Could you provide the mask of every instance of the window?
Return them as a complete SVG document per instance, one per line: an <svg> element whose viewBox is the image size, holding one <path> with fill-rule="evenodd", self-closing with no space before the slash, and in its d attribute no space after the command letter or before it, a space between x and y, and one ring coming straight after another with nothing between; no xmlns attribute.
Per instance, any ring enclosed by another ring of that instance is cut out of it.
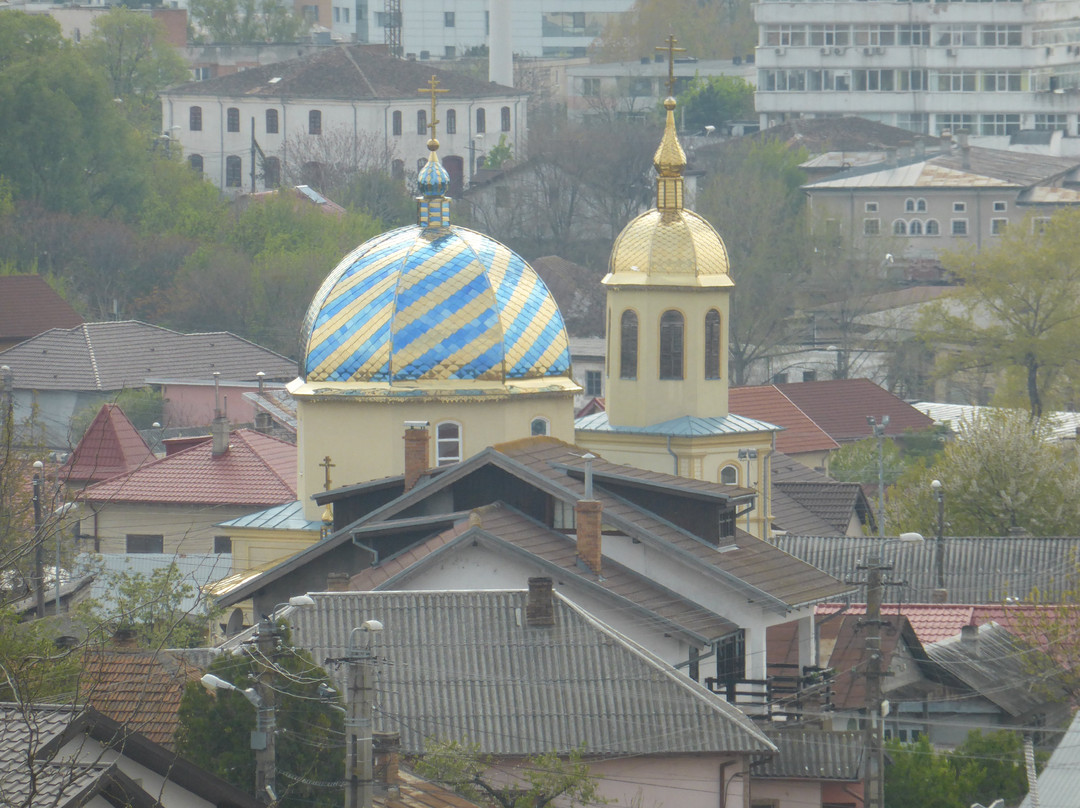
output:
<svg viewBox="0 0 1080 808"><path fill-rule="evenodd" d="M660 346L659 378L663 380L680 380L684 378L684 318L680 312L670 310L665 312L660 319L660 333L659 338Z"/></svg>
<svg viewBox="0 0 1080 808"><path fill-rule="evenodd" d="M1058 130L1067 131L1068 125L1067 114L1035 114L1034 129L1044 131L1051 131Z"/></svg>
<svg viewBox="0 0 1080 808"><path fill-rule="evenodd" d="M721 318L718 310L712 309L707 312L705 319L705 379L719 379L721 375L721 346L722 342L721 327Z"/></svg>
<svg viewBox="0 0 1080 808"><path fill-rule="evenodd" d="M242 186L242 166L240 157L235 155L226 157L226 187L233 187L238 188Z"/></svg>
<svg viewBox="0 0 1080 808"><path fill-rule="evenodd" d="M530 426L530 434L533 436L546 436L550 434L550 425L548 419L541 417L532 419Z"/></svg>
<svg viewBox="0 0 1080 808"><path fill-rule="evenodd" d="M899 219L894 221L893 226L893 235L907 235L907 226L905 220Z"/></svg>
<svg viewBox="0 0 1080 808"><path fill-rule="evenodd" d="M602 384L602 373L598 370L587 370L585 373L585 395L596 397L603 395Z"/></svg>
<svg viewBox="0 0 1080 808"><path fill-rule="evenodd" d="M983 89L988 92L1017 92L1021 90L1021 72L1015 71L987 71L983 73Z"/></svg>
<svg viewBox="0 0 1080 808"><path fill-rule="evenodd" d="M727 485L738 485L739 470L737 466L732 465L728 465L721 468L719 480L720 484Z"/></svg>
<svg viewBox="0 0 1080 808"><path fill-rule="evenodd" d="M817 381L817 370L803 370L802 373L802 382L810 382Z"/></svg>
<svg viewBox="0 0 1080 808"><path fill-rule="evenodd" d="M227 132L240 132L240 120L239 109L234 107L227 108Z"/></svg>
<svg viewBox="0 0 1080 808"><path fill-rule="evenodd" d="M951 233L955 236L968 236L968 219L953 219L951 222Z"/></svg>
<svg viewBox="0 0 1080 808"><path fill-rule="evenodd" d="M322 125L321 110L309 110L308 125L308 133L312 135L322 135Z"/></svg>
<svg viewBox="0 0 1080 808"><path fill-rule="evenodd" d="M437 425L436 439L437 466L443 466L461 461L461 425L454 422L444 422Z"/></svg>
<svg viewBox="0 0 1080 808"><path fill-rule="evenodd" d="M1022 31L1020 25L981 25L980 30L981 45L985 47L1014 47L1022 45Z"/></svg>
<svg viewBox="0 0 1080 808"><path fill-rule="evenodd" d="M126 552L131 554L142 553L163 553L163 535L141 534L126 534Z"/></svg>
<svg viewBox="0 0 1080 808"><path fill-rule="evenodd" d="M915 219L910 222L908 228L909 235L915 236L923 234L923 226L920 220Z"/></svg>
<svg viewBox="0 0 1080 808"><path fill-rule="evenodd" d="M267 134L277 134L279 131L279 119L278 110L274 109L267 109L265 115L265 128Z"/></svg>
<svg viewBox="0 0 1080 808"><path fill-rule="evenodd" d="M771 384L784 384L788 383L788 372L779 372L772 375Z"/></svg>
<svg viewBox="0 0 1080 808"><path fill-rule="evenodd" d="M426 110L421 110L417 112L417 135L425 135L427 131L427 125Z"/></svg>
<svg viewBox="0 0 1080 808"><path fill-rule="evenodd" d="M446 112L445 128L447 134L455 134L457 130L456 115L456 111L453 109L448 109Z"/></svg>
<svg viewBox="0 0 1080 808"><path fill-rule="evenodd" d="M599 97L601 93L601 80L598 78L584 78L582 81L582 95L585 97Z"/></svg>
<svg viewBox="0 0 1080 808"><path fill-rule="evenodd" d="M975 92L977 88L977 73L973 71L939 71L936 75L936 80L932 88L939 92Z"/></svg>
<svg viewBox="0 0 1080 808"><path fill-rule="evenodd" d="M262 163L264 187L269 188L275 188L280 185L281 177L281 167L279 158L271 156L264 159Z"/></svg>
<svg viewBox="0 0 1080 808"><path fill-rule="evenodd" d="M905 200L905 212L914 212L915 208L915 201L912 197Z"/></svg>
<svg viewBox="0 0 1080 808"><path fill-rule="evenodd" d="M925 223L925 232L927 236L936 236L940 235L940 226L938 221L934 219L928 219Z"/></svg>
<svg viewBox="0 0 1080 808"><path fill-rule="evenodd" d="M991 221L991 235L1001 235L1005 233L1008 223L1008 219L1002 218L993 218Z"/></svg>
<svg viewBox="0 0 1080 808"><path fill-rule="evenodd" d="M920 198L916 200L916 212L927 212L927 202L925 198Z"/></svg>
<svg viewBox="0 0 1080 808"><path fill-rule="evenodd" d="M199 67L193 68L194 81L205 81L212 78L211 68L207 66L203 67Z"/></svg>
<svg viewBox="0 0 1080 808"><path fill-rule="evenodd" d="M202 131L202 109L198 106L192 106L189 110L189 131Z"/></svg>
<svg viewBox="0 0 1080 808"><path fill-rule="evenodd" d="M391 177L396 180L401 181L405 180L404 161L400 159L393 159L391 165Z"/></svg>
<svg viewBox="0 0 1080 808"><path fill-rule="evenodd" d="M485 110L481 108L476 110L476 133L481 134L486 132L486 115Z"/></svg>
<svg viewBox="0 0 1080 808"><path fill-rule="evenodd" d="M505 132L509 132L511 128L511 111L509 106L505 106L501 108L501 131Z"/></svg>
<svg viewBox="0 0 1080 808"><path fill-rule="evenodd" d="M993 201L993 212L1005 212L1007 209L1007 201Z"/></svg>
<svg viewBox="0 0 1080 808"><path fill-rule="evenodd" d="M455 12L444 12L444 27L449 28L455 28Z"/></svg>
<svg viewBox="0 0 1080 808"><path fill-rule="evenodd" d="M347 6L342 9L343 15L343 19L345 23L350 23L350 10Z"/></svg>
<svg viewBox="0 0 1080 808"><path fill-rule="evenodd" d="M912 45L917 46L928 45L930 41L930 33L928 25L897 25L897 44L902 45Z"/></svg>
<svg viewBox="0 0 1080 808"><path fill-rule="evenodd" d="M392 114L392 134L398 136L402 135L402 115L401 111L394 111Z"/></svg>
<svg viewBox="0 0 1080 808"><path fill-rule="evenodd" d="M948 47L967 46L978 46L978 27L974 24L954 24L950 25L935 26L937 33L935 40L935 45Z"/></svg>
<svg viewBox="0 0 1080 808"><path fill-rule="evenodd" d="M627 379L636 379L637 375L638 351L638 318L635 312L626 309L621 316L620 329L620 378Z"/></svg>
<svg viewBox="0 0 1080 808"><path fill-rule="evenodd" d="M213 552L216 554L228 554L232 552L232 544L231 537L226 535L214 535Z"/></svg>
<svg viewBox="0 0 1080 808"><path fill-rule="evenodd" d="M878 212L878 202L866 202L864 205L864 211L868 213L874 212Z"/></svg>
<svg viewBox="0 0 1080 808"><path fill-rule="evenodd" d="M880 219L875 218L873 219L863 219L863 234L867 236L875 236L880 234Z"/></svg>
<svg viewBox="0 0 1080 808"><path fill-rule="evenodd" d="M444 47L444 59L454 59L456 56L456 50L455 46L449 45Z"/></svg>
<svg viewBox="0 0 1080 808"><path fill-rule="evenodd" d="M341 21L340 8L336 6L333 9L333 20L336 24Z"/></svg>
<svg viewBox="0 0 1080 808"><path fill-rule="evenodd" d="M954 202L952 208L953 212L966 212L966 202Z"/></svg>
<svg viewBox="0 0 1080 808"><path fill-rule="evenodd" d="M196 154L189 155L189 167L195 172L201 175L204 170L204 164L202 155Z"/></svg>
<svg viewBox="0 0 1080 808"><path fill-rule="evenodd" d="M988 114L980 116L979 134L986 136L1014 134L1020 130L1020 114Z"/></svg>

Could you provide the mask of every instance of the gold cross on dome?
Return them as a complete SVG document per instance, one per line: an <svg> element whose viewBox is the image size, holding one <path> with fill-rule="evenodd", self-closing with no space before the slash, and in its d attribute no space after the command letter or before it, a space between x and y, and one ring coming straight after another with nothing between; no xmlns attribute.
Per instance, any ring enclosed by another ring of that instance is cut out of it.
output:
<svg viewBox="0 0 1080 808"><path fill-rule="evenodd" d="M431 110L430 121L427 126L431 131L431 138L436 140L436 126L439 122L436 116L437 98L437 93L445 93L449 91L445 89L437 89L439 82L436 76L432 75L427 88L419 88L418 92L424 94L430 94L431 98Z"/></svg>
<svg viewBox="0 0 1080 808"><path fill-rule="evenodd" d="M330 469L336 467L336 464L333 464L329 455L324 457L323 462L318 465L324 468L324 490L328 492L331 488L331 484Z"/></svg>
<svg viewBox="0 0 1080 808"><path fill-rule="evenodd" d="M656 47L655 50L668 52L668 70L667 89L669 97L674 97L675 91L674 61L676 52L686 52L686 48L679 48L675 46L677 41L674 35L669 35L666 46L660 47Z"/></svg>

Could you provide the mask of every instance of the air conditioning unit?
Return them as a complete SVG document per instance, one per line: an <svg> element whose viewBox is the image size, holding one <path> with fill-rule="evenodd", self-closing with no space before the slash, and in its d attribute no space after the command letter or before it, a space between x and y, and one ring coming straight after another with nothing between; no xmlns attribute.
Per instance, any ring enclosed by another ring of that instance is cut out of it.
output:
<svg viewBox="0 0 1080 808"><path fill-rule="evenodd" d="M840 55L846 50L840 47L834 47L833 50L834 55Z"/></svg>
<svg viewBox="0 0 1080 808"><path fill-rule="evenodd" d="M775 48L775 54L778 55L783 55L786 53L786 49L782 47L779 47Z"/></svg>
<svg viewBox="0 0 1080 808"><path fill-rule="evenodd" d="M823 46L820 50L821 55L826 55L830 52L829 48Z"/></svg>
<svg viewBox="0 0 1080 808"><path fill-rule="evenodd" d="M872 53L872 49L869 47L864 47L863 52L864 56L870 56Z"/></svg>
<svg viewBox="0 0 1080 808"><path fill-rule="evenodd" d="M957 52L956 48L946 48L946 55L949 57L957 57Z"/></svg>
<svg viewBox="0 0 1080 808"><path fill-rule="evenodd" d="M874 50L875 54L879 55L883 55L885 53L885 49L886 48L878 46L880 47L875 47Z"/></svg>

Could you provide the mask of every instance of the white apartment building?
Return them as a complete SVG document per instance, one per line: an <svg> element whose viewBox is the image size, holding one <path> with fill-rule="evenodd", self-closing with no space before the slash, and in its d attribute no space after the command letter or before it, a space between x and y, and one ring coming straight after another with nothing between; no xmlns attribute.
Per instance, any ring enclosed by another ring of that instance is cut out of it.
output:
<svg viewBox="0 0 1080 808"><path fill-rule="evenodd" d="M759 30L756 106L762 128L793 117L858 116L929 135L966 128L973 136L1007 135L1023 129L1062 130L1075 137L1080 96L1080 0L991 0L987 2L912 2L908 0L830 0L802 2L758 0L754 11Z"/></svg>

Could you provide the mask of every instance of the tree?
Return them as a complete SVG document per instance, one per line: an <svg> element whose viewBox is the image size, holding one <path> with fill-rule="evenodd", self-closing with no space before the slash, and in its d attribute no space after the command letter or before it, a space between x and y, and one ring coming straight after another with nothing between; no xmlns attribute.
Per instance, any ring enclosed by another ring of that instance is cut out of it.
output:
<svg viewBox="0 0 1080 808"><path fill-rule="evenodd" d="M1080 209L1059 211L1047 221L1027 217L977 253L972 250L943 256L943 263L959 284L955 293L929 306L917 325L921 340L947 348L939 353L937 371L939 377L974 369L1020 376L1031 417L1039 417L1053 397L1054 386L1065 371L1075 371L1080 339Z"/></svg>
<svg viewBox="0 0 1080 808"><path fill-rule="evenodd" d="M752 118L754 114L754 87L739 77L720 76L700 77L694 79L678 98L678 106L681 126L688 131L701 131L707 126L722 128L731 121Z"/></svg>
<svg viewBox="0 0 1080 808"><path fill-rule="evenodd" d="M207 41L215 43L292 42L309 27L308 23L292 11L292 6L280 0L193 0L189 4L189 38L198 41Z"/></svg>
<svg viewBox="0 0 1080 808"><path fill-rule="evenodd" d="M858 441L845 444L829 455L829 476L838 481L853 482L864 484L877 483L879 471L879 453L877 438L868 438ZM892 438L885 438L882 445L882 462L885 484L892 485L902 473L906 466L901 448Z"/></svg>
<svg viewBox="0 0 1080 808"><path fill-rule="evenodd" d="M914 805L923 808L969 808L960 799L955 774L945 757L935 752L926 736L921 736L916 742L908 744L892 739L886 741L886 752L892 763L885 768L885 808L909 808Z"/></svg>
<svg viewBox="0 0 1080 808"><path fill-rule="evenodd" d="M680 47L685 48L689 55L702 59L720 59L752 53L757 39L750 2L746 0L729 0L713 3L702 3L697 0L637 0L629 11L611 16L594 47L604 61L635 61L643 56L651 57L670 31L677 39Z"/></svg>
<svg viewBox="0 0 1080 808"><path fill-rule="evenodd" d="M607 801L601 796L595 779L591 777L581 749L573 750L564 757L552 752L529 758L510 768L498 764L492 757L481 754L478 745L454 740L430 741L426 742L424 755L417 761L417 770L420 775L447 785L468 799L505 808L544 808L555 801L567 806L602 804Z"/></svg>
<svg viewBox="0 0 1080 808"><path fill-rule="evenodd" d="M904 473L891 491L886 512L888 525L898 530L918 531L930 536L936 532L936 506L930 485L932 479L940 479L947 493L946 515L951 536L1003 536L1018 527L1036 536L1069 535L1080 521L1080 470L1073 448L1066 449L1052 440L1052 424L1045 420L1031 421L1022 411L988 410L959 424L959 436L947 445L939 458L930 468L924 463L915 464Z"/></svg>
<svg viewBox="0 0 1080 808"><path fill-rule="evenodd" d="M49 55L59 51L66 46L59 23L50 16L36 14L32 15L16 10L0 18L0 71L17 62L30 58Z"/></svg>

